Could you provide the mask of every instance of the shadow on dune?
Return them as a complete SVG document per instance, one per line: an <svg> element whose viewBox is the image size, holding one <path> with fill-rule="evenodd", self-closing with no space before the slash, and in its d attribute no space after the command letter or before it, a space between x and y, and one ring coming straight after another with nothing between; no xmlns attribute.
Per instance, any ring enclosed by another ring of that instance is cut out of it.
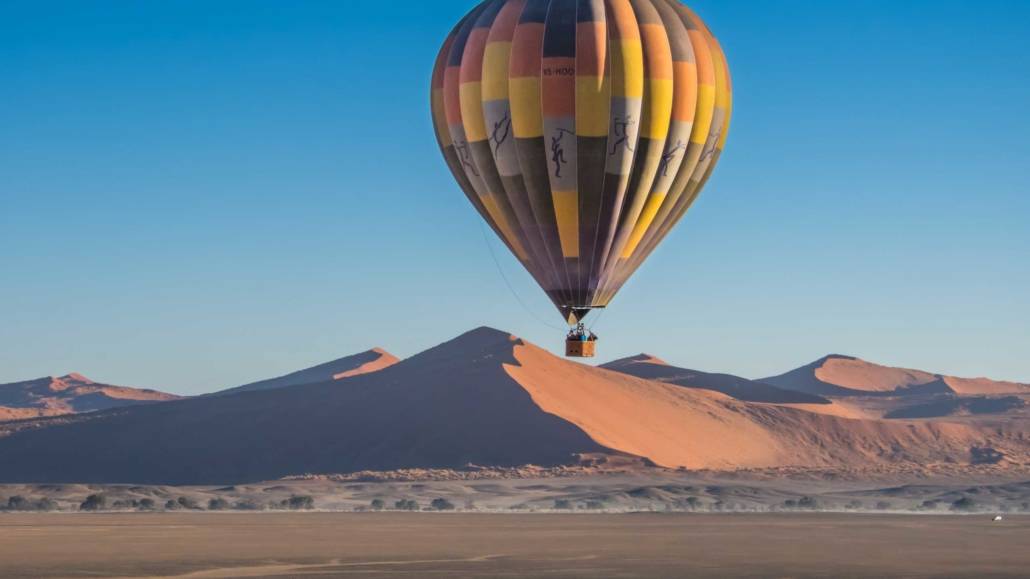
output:
<svg viewBox="0 0 1030 579"><path fill-rule="evenodd" d="M461 467L469 463L514 466L532 463L545 466L568 463L576 453L604 451L575 425L539 410L525 390L504 371L502 364L518 365L512 353L517 342L505 332L481 328L383 370L338 381L282 389L185 400L39 423L37 428L22 428L0 440L0 482L115 482L149 484L222 484L275 479L289 474L430 467Z"/></svg>
<svg viewBox="0 0 1030 579"><path fill-rule="evenodd" d="M814 394L783 389L772 385L727 374L716 374L666 365L647 354L615 361L601 367L641 378L659 381L684 387L716 391L743 401L763 403L788 404L832 404L830 400Z"/></svg>

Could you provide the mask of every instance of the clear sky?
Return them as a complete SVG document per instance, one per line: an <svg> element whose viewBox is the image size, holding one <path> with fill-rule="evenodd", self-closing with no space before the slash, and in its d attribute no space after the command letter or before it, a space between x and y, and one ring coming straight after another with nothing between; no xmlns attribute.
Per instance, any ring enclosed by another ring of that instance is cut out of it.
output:
<svg viewBox="0 0 1030 579"><path fill-rule="evenodd" d="M0 12L0 383L76 371L106 382L196 393L276 375L378 345L405 357L482 324L504 329L556 351L561 344L560 317L498 242L492 242L507 275L533 315L513 299L489 254L478 218L450 177L436 149L428 112L428 78L439 43L472 2L293 1L47 2L2 0ZM684 366L756 377L778 373L833 352L939 372L1030 381L1030 3L1023 0L692 0L692 4L723 42L734 75L736 106L732 135L714 179L687 218L625 289L598 324L603 360L647 351Z"/></svg>

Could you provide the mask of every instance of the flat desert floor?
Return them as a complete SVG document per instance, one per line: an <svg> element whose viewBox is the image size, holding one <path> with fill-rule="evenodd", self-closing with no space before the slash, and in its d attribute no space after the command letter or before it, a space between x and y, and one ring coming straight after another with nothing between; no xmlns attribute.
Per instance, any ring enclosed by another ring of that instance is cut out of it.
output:
<svg viewBox="0 0 1030 579"><path fill-rule="evenodd" d="M347 577L671 577L700 576L747 577L1007 577L1026 576L1030 567L1030 517L1016 515L996 524L988 516L819 514L709 515L673 514L570 514L282 513L168 513L160 514L49 514L0 516L0 577L185 577L189 578L334 576Z"/></svg>

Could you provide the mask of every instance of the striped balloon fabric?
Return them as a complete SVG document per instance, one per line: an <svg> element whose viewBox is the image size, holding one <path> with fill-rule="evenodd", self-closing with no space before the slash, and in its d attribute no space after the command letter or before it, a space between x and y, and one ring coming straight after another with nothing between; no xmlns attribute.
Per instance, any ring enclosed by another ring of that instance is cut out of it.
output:
<svg viewBox="0 0 1030 579"><path fill-rule="evenodd" d="M455 177L473 205L544 290L570 323L576 323L592 309L606 307L623 285L685 214L710 176L725 144L733 101L728 66L718 42L696 14L676 0L486 0L465 17L449 35L437 59L432 82L432 109L439 145Z"/></svg>

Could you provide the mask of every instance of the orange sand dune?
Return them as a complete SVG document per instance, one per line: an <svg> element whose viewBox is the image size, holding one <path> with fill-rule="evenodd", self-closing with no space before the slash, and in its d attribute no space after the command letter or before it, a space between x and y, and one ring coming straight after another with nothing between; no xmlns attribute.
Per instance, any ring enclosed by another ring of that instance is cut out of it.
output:
<svg viewBox="0 0 1030 579"><path fill-rule="evenodd" d="M986 437L974 428L951 424L913 424L847 419L769 404L748 404L718 393L687 389L564 361L530 344L517 345L514 355L520 364L505 366L509 374L526 389L541 408L576 425L603 447L647 458L660 466L699 469L716 469L785 466L866 465L900 460L945 461L968 456L970 447L985 442Z"/></svg>
<svg viewBox="0 0 1030 579"><path fill-rule="evenodd" d="M582 455L602 453L638 456L664 467L725 470L768 467L919 468L935 464L960 465L982 460L1030 465L1030 439L1001 427L986 429L971 424L844 419L842 408L818 414L803 408L739 400L718 392L642 378L567 361L503 332L481 328L378 371L319 383L181 400L91 414L0 425L0 482L48 482L172 484L230 484L314 473L343 473L370 470L464 468L470 464L493 467L554 466L576 463Z"/></svg>
<svg viewBox="0 0 1030 579"><path fill-rule="evenodd" d="M399 359L381 348L374 348L361 353L345 357L279 377L260 381L224 390L213 394L218 395L234 394L242 392L268 390L321 382L340 380L364 374L376 372L397 363Z"/></svg>
<svg viewBox="0 0 1030 579"><path fill-rule="evenodd" d="M642 354L638 356L618 360L602 365L603 368L645 379L654 380L687 388L699 389L720 392L742 401L784 404L831 405L831 401L821 396L778 388L771 385L728 374L709 373L673 366L652 355Z"/></svg>
<svg viewBox="0 0 1030 579"><path fill-rule="evenodd" d="M892 395L913 395L951 393L971 395L1030 393L1030 385L991 380L986 378L968 379L940 375L918 370L889 367L846 356L832 355L779 376L762 379L761 381L786 389L825 396Z"/></svg>
<svg viewBox="0 0 1030 579"><path fill-rule="evenodd" d="M137 404L175 400L178 396L147 389L140 389L97 383L80 374L74 373L59 377L48 377L22 382L0 385L0 421L15 420L89 412Z"/></svg>

